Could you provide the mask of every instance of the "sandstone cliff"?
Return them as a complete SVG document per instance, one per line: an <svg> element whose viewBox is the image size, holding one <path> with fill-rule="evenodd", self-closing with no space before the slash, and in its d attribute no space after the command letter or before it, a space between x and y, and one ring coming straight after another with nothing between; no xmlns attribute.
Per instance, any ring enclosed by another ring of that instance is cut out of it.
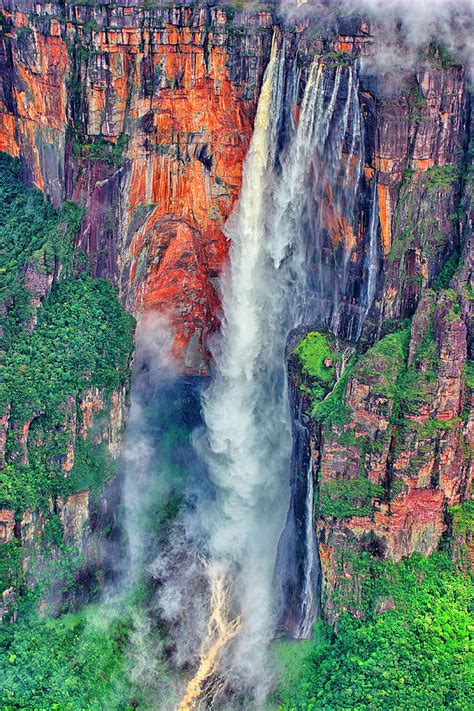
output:
<svg viewBox="0 0 474 711"><path fill-rule="evenodd" d="M273 18L268 10L245 13L204 3L182 3L162 8L131 2L119 4L40 4L26 1L4 4L1 60L3 83L0 113L0 149L21 157L31 179L57 203L69 196L87 207L77 245L86 254L95 275L106 277L119 284L123 301L131 310L152 309L166 313L176 335L175 353L185 369L201 372L206 369L206 338L215 328L218 305L217 282L228 249L222 228L239 193L243 160L248 146L259 88L271 45Z"/></svg>
<svg viewBox="0 0 474 711"><path fill-rule="evenodd" d="M305 392L305 425L310 435L318 502L316 513L325 614L332 622L350 598L343 591L357 587L357 558L361 552L396 560L415 551L431 553L451 525L448 508L459 505L468 496L472 470L472 381L469 376L472 288L472 244L468 239L469 190L468 151L471 109L464 68L434 46L427 49L416 70L394 77L370 64L373 27L354 19L320 38L307 23L282 30L303 87L315 55L335 72L365 58L357 89L364 120L363 180L353 227L337 209L337 185L312 183L319 194L324 230L318 248L325 275L315 286L330 318L334 315L333 288L343 271L344 290L337 323L340 340L333 352L346 351L333 372L339 380L321 411ZM20 157L26 176L58 204L70 197L85 207L75 247L85 255L94 275L107 278L119 287L121 300L130 311L158 310L166 315L175 333L175 354L184 372L206 373L209 337L218 326L219 278L229 248L222 228L240 192L242 168L277 17L271 3L254 3L248 12L235 7L240 3L171 3L165 7L125 0L120 3L36 3L31 0L5 0L0 38L0 150ZM76 540L86 517L86 499L57 502L66 531ZM54 276L26 270L24 279L34 285L33 308L48 294ZM17 434L19 456L26 457L30 423L21 422ZM101 407L102 393L91 390L86 397L84 428L88 412ZM313 387L293 363L291 373L294 389ZM65 418L66 430L82 407L77 401ZM349 145L344 147L343 162L350 167L355 159ZM371 255L368 235L374 224L377 252ZM366 287L370 275L375 292L369 305ZM107 440L113 428L110 420L100 433ZM11 531L12 513L5 512L5 531ZM288 112L298 120L298 96ZM73 444L63 465L66 470L73 458ZM360 340L355 351L356 324L361 323ZM25 326L34 329L35 315Z"/></svg>

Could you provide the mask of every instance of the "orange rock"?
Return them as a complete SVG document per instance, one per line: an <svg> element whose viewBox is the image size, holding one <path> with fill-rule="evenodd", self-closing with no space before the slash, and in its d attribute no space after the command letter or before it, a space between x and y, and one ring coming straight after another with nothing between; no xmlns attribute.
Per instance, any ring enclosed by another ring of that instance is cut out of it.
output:
<svg viewBox="0 0 474 711"><path fill-rule="evenodd" d="M379 214L381 227L382 241L384 255L386 255L390 252L391 246L391 225L392 211L389 188L385 185L379 183L377 187L378 189Z"/></svg>

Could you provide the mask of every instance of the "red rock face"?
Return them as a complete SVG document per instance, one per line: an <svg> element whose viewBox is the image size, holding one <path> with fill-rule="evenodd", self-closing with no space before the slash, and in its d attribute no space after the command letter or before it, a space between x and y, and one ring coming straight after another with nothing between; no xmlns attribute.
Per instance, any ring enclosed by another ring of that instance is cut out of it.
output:
<svg viewBox="0 0 474 711"><path fill-rule="evenodd" d="M157 310L166 316L175 334L174 355L183 372L205 373L208 365L207 340L218 324L218 282L229 248L222 229L239 195L244 157L249 143L260 85L270 49L273 18L268 10L229 17L221 8L188 7L146 9L126 0L120 5L39 4L28 0L5 0L0 41L0 149L20 157L31 179L58 204L67 196L86 206L78 247L85 254L93 272L118 284L123 302L135 313ZM408 364L413 363L430 323L434 329L437 359L436 376L429 384L429 396L417 412L406 412L403 438L400 425L393 422L393 398L379 374L387 371L382 358L372 362L368 377L360 370L350 378L344 398L351 417L343 432L325 426L314 436L313 453L320 487L329 482L349 482L357 478L363 461L370 483L385 489L385 497L371 499L371 516L318 517L325 615L331 621L338 615L333 592L342 580L354 581L349 557L365 550L394 561L415 551L430 554L446 529L445 509L466 497L472 478L472 462L468 453L474 431L472 408L464 377L472 305L467 287L472 271L472 248L465 247L455 288L461 313L454 306L451 294L435 295L429 289L449 255L461 249L468 206L462 171L468 124L466 79L462 67L431 65L400 79L391 90L384 76L361 77L360 95L367 126L367 164L364 172L368 188L377 180L383 277L362 335L364 348L378 340L384 321L413 316ZM73 465L75 436L107 438L110 450L118 454L125 394L113 394L110 419L98 432L93 420L105 407L101 393L91 392L64 417L72 439L62 468L66 475ZM331 184L324 187L323 219L334 248L344 244L354 266L364 264L368 215L358 216L355 230L336 212ZM330 48L338 52L370 55L368 27L335 36ZM63 502L61 515L72 540L79 540L86 525L84 498ZM306 53L327 52L327 43L313 36L307 22L298 28L292 46ZM29 268L24 276L34 304L49 291L50 281ZM17 430L19 456L26 457L30 422ZM10 511L3 514L5 535L11 536ZM32 528L36 523L25 519L25 537ZM83 427L77 427L76 413L82 413Z"/></svg>
<svg viewBox="0 0 474 711"><path fill-rule="evenodd" d="M176 334L175 354L182 369L203 373L207 366L206 340L217 324L218 278L226 259L227 245L222 228L239 194L243 161L250 139L257 98L270 47L274 19L270 11L227 14L224 9L199 7L148 10L125 1L121 6L77 6L39 5L26 0L6 5L0 51L3 81L0 102L0 147L21 157L32 179L57 202L69 195L86 206L79 244L95 273L118 283L124 303L136 313L143 309L165 312ZM429 68L402 77L394 84L379 75L362 81L361 98L368 121L371 162L364 170L368 180L377 177L381 240L385 257L385 284L373 315L375 321L413 314L420 295L419 283L427 283L439 270L447 250L456 243L456 225L448 218L457 208L459 181L427 189L429 168L455 165L462 151L466 127L466 89L462 67L443 68L432 62ZM361 216L353 231L335 211L329 185L323 216L336 249L341 241L351 257L352 270L362 272L367 216ZM352 25L330 41L335 52L370 55L371 39L366 26ZM312 35L305 21L298 31L296 51L304 54L327 51L323 41ZM165 229L160 240L157 224L185 224L191 231ZM357 298L357 284L350 288Z"/></svg>
<svg viewBox="0 0 474 711"><path fill-rule="evenodd" d="M51 18L41 32L35 24L30 22L27 12L3 9L2 14L2 25L5 31L1 37L0 62L2 73L2 84L0 118L0 149L15 156L21 155L29 166L31 178L41 189L45 189L58 203L64 193L64 156L67 93L66 82L69 71L69 59L66 44L61 34L61 28L56 18Z"/></svg>
<svg viewBox="0 0 474 711"><path fill-rule="evenodd" d="M339 587L359 585L353 562L362 551L367 551L380 558L396 561L415 552L428 555L436 549L449 526L448 507L461 503L470 496L474 467L472 456L472 396L465 379L468 340L466 324L459 309L459 295L453 290L443 291L438 295L428 289L422 297L412 322L408 359L391 357L390 349L374 356L370 350L357 364L344 389L344 402L348 409L346 425L315 425L312 458L319 488L322 493L336 481L343 485L336 496L344 498L344 489L350 492L353 481L365 476L378 492L360 500L353 498L352 505L368 507L371 515L334 515L322 505L316 524L320 541L320 554L323 578L323 603L325 617L333 623L344 607L334 594ZM406 394L410 380L403 380L406 366L410 367L423 404L410 407L407 403L394 420L395 401ZM351 610L357 614L356 595Z"/></svg>
<svg viewBox="0 0 474 711"><path fill-rule="evenodd" d="M236 13L231 27L223 9L184 8L147 10L139 7L80 6L69 8L66 19L60 5L36 6L24 0L25 12L6 11L0 59L6 80L0 103L0 149L22 157L33 181L58 203L68 194L87 207L78 248L85 252L95 273L119 283L124 301L132 311L157 310L166 314L176 335L174 354L183 369L202 373L207 367L206 338L216 325L218 303L217 280L226 258L227 244L222 228L239 194L243 161L250 139L258 92L271 43L272 17L270 12Z"/></svg>

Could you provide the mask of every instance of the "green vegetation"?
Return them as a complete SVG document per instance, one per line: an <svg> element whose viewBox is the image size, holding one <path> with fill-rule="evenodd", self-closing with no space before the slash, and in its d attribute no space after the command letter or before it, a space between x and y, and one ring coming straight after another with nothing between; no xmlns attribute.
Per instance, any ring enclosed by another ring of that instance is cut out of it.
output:
<svg viewBox="0 0 474 711"><path fill-rule="evenodd" d="M399 330L393 332L391 324L386 328L390 331L363 354L353 356L339 380L330 392L329 378L325 384L327 396L322 400L319 391L306 390L312 395L312 419L323 427L324 441L335 443L340 447L353 447L353 456L360 459L359 475L355 478L322 479L319 484L316 503L320 516L339 518L372 515L377 498L387 504L404 488L401 479L386 481L383 486L372 484L367 477L366 464L368 457L382 451L394 434L393 458L399 456L403 450L412 448L416 439L416 451L407 466L407 475L415 474L426 462L432 451L434 439L458 426L459 418L440 420L433 417L422 423L410 419L406 416L416 415L434 399L438 381L439 356L435 338L433 320L433 307L419 325L417 346L408 365L411 324L405 320ZM371 403L378 415L388 421L389 425L385 438L378 436L376 440L359 425L357 434L351 425L354 415L347 403L346 393L349 384L356 380L362 388L369 386L371 395L378 397ZM328 346L318 337L304 340L295 351L300 354L304 372L310 372L319 378L317 382L322 384L326 373L322 367ZM452 290L444 290L440 295L448 321L459 317L458 295Z"/></svg>
<svg viewBox="0 0 474 711"><path fill-rule="evenodd" d="M133 320L119 304L115 290L109 283L82 275L79 279L70 277L54 285L50 296L38 313L38 325L31 334L21 331L6 355L4 400L11 403L12 420L24 422L36 417L30 429L29 464L22 464L15 459L0 473L1 493L0 504L20 511L28 507L47 506L49 497L67 493L93 484L97 485L113 473L104 448L79 442L77 462L71 477L66 480L61 472L61 464L66 455L71 433L64 424L71 415L81 416L75 401L88 387L96 387L107 393L129 378L129 361L133 345ZM14 451L18 445L11 433L7 448Z"/></svg>
<svg viewBox="0 0 474 711"><path fill-rule="evenodd" d="M372 393L390 399L395 396L399 375L405 364L408 352L408 346L410 335L410 329L406 328L396 332L388 334L367 351L361 358L354 371L354 377L362 378L364 382L370 383Z"/></svg>
<svg viewBox="0 0 474 711"><path fill-rule="evenodd" d="M433 281L433 288L435 291L439 291L443 289L448 289L451 281L459 266L460 256L459 252L454 251L446 261L437 277Z"/></svg>
<svg viewBox="0 0 474 711"><path fill-rule="evenodd" d="M37 595L55 585L64 592L71 591L83 562L77 550L64 544L62 526L57 509L57 498L85 489L96 490L115 472L116 464L110 457L106 443L95 444L79 435L83 423L79 401L89 388L98 388L104 407L104 415L95 414L93 425L100 433L105 428L112 391L128 380L133 341L133 320L120 305L115 288L107 282L74 272L74 239L83 215L82 209L67 201L58 212L40 191L26 186L21 179L19 162L0 154L0 238L2 249L1 266L3 277L1 297L8 308L4 337L5 354L0 406L10 405L10 425L6 445L6 465L0 472L0 507L14 510L15 520L20 521L26 508L40 512L45 521L38 547L32 541L28 548L28 581L24 577L23 551L17 538L0 548L0 591L13 586L20 604L25 596ZM72 444L75 451L74 467L66 476L63 468ZM27 442L22 434L25 425L28 429ZM55 708L45 703L43 708Z"/></svg>
<svg viewBox="0 0 474 711"><path fill-rule="evenodd" d="M474 363L471 359L467 361L464 371L464 376L467 387L474 391Z"/></svg>
<svg viewBox="0 0 474 711"><path fill-rule="evenodd" d="M308 690L311 688L309 680L314 672L314 662L318 654L324 652L328 647L328 631L320 619L314 627L311 640L290 641L281 639L275 641L272 649L278 684L278 691L277 696L282 705L278 704L278 708L291 710L295 709L307 709ZM274 709L275 705L270 703L268 709Z"/></svg>
<svg viewBox="0 0 474 711"><path fill-rule="evenodd" d="M1 544L0 565L0 591L6 590L7 588L20 586L22 578L22 551L16 539L7 543Z"/></svg>
<svg viewBox="0 0 474 711"><path fill-rule="evenodd" d="M459 66L460 62L458 58L447 49L441 45L432 42L428 49L428 60L436 69L440 67L443 69L448 69L453 66ZM420 53L420 60L422 61L424 57L424 53Z"/></svg>
<svg viewBox="0 0 474 711"><path fill-rule="evenodd" d="M2 246L2 272L5 276L1 296L9 308L5 331L6 356L0 401L0 406L11 405L11 422L17 425L10 430L7 441L7 465L0 475L0 505L15 510L18 517L27 507L48 510L50 497L67 494L84 487L97 486L112 474L112 464L104 448L79 440L75 468L66 479L61 469L77 425L71 424L82 417L76 401L90 386L100 389L105 402L110 392L128 379L130 357L133 347L133 320L120 305L115 289L107 282L73 274L73 240L83 214L81 209L68 202L57 212L39 190L26 187L21 180L18 161L0 154L0 239ZM49 296L37 309L37 325L30 334L25 327L34 315L31 299L35 279L51 278L60 271L62 280L54 282ZM30 422L28 443L21 443L19 436L22 424ZM26 288L23 276L28 265L32 273L33 287Z"/></svg>
<svg viewBox="0 0 474 711"><path fill-rule="evenodd" d="M421 88L415 76L405 84L405 93L408 105L408 111L410 119L414 122L417 123L421 121L423 117L424 111L427 105L427 101L423 95Z"/></svg>
<svg viewBox="0 0 474 711"><path fill-rule="evenodd" d="M436 370L439 360L433 333L431 327L414 356L412 364L401 372L396 385L393 412L393 421L401 425L407 414L419 414L420 408L430 402L434 394L434 389L437 382L437 374Z"/></svg>
<svg viewBox="0 0 474 711"><path fill-rule="evenodd" d="M310 392L314 401L320 400L326 395L333 385L335 377L335 364L341 361L341 356L331 345L330 337L320 332L310 332L306 336L294 349L294 353L300 360L304 374L308 377L302 386L306 390Z"/></svg>
<svg viewBox="0 0 474 711"><path fill-rule="evenodd" d="M449 512L452 518L452 531L453 535L463 536L469 533L474 534L474 501L470 499L466 499L463 503L450 507Z"/></svg>
<svg viewBox="0 0 474 711"><path fill-rule="evenodd" d="M320 487L319 492L319 515L326 517L331 516L337 518L342 518L354 516L370 516L373 508L372 499L380 497L383 493L383 488L370 482L367 478L361 477L361 478L345 480L339 479L324 482Z"/></svg>
<svg viewBox="0 0 474 711"><path fill-rule="evenodd" d="M325 64L332 66L341 66L343 67L351 63L352 59L350 54L346 52L328 52L320 56Z"/></svg>
<svg viewBox="0 0 474 711"><path fill-rule="evenodd" d="M23 284L24 270L29 263L39 274L51 273L54 269L55 263L60 263L66 273L71 268L73 255L72 238L77 231L83 214L82 209L67 200L58 213L40 191L26 187L21 179L19 161L0 153L0 272L1 276L0 299L9 306L9 313L5 325L4 343L7 347L14 336L22 331L24 322L31 318L32 312L29 302L29 295Z"/></svg>
<svg viewBox="0 0 474 711"><path fill-rule="evenodd" d="M354 356L349 362L333 390L323 402L314 402L312 414L316 420L328 426L342 426L349 423L351 413L345 402L345 394L346 386L350 379L354 377L370 383L373 392L390 399L394 396L398 377L406 359L409 336L409 327L396 332L388 334L371 348L361 357Z"/></svg>
<svg viewBox="0 0 474 711"><path fill-rule="evenodd" d="M429 559L417 554L396 564L377 561L366 554L362 555L367 575L364 581L363 599L366 604L366 619L361 622L345 612L341 617L336 635L324 634L322 627L317 625L312 643L305 642L297 653L295 643L280 642L276 647L276 663L280 678L274 704L281 711L325 711L329 709L365 710L446 708L461 711L470 707L474 692L472 669L473 665L472 618L469 613L472 602L472 581L453 570L453 566L447 555L435 553ZM384 602L393 609L380 614L376 612ZM291 663L292 653L296 661Z"/></svg>
<svg viewBox="0 0 474 711"><path fill-rule="evenodd" d="M82 141L77 133L73 134L73 150L75 155L91 162L103 162L111 166L120 167L124 161L123 155L127 148L128 144L128 136L121 134L115 143L102 136L98 136L87 141Z"/></svg>
<svg viewBox="0 0 474 711"><path fill-rule="evenodd" d="M303 366L303 370L311 376L329 384L333 381L334 375L333 360L340 361L340 355L331 349L329 345L328 338L323 334L319 332L310 332L295 348L294 353L299 356Z"/></svg>
<svg viewBox="0 0 474 711"><path fill-rule="evenodd" d="M145 696L143 681L153 682L163 695L170 698L171 690L167 686L166 669L160 657L160 636L147 634L148 621L140 608L140 601L134 593L128 598L89 607L82 612L64 615L57 619L43 619L33 610L23 613L16 625L3 625L0 630L0 693L3 711L18 709L102 709L106 708L114 711L150 707ZM147 662L150 666L148 678L141 680L140 674Z"/></svg>
<svg viewBox="0 0 474 711"><path fill-rule="evenodd" d="M356 357L353 357L347 365L341 377L340 377L331 393L322 401L313 403L312 414L315 420L329 427L336 426L342 426L350 421L350 410L345 401L345 389L348 381L352 374L357 361Z"/></svg>
<svg viewBox="0 0 474 711"><path fill-rule="evenodd" d="M109 390L124 382L129 376L129 358L132 348L133 320L124 310L118 301L115 289L107 282L82 276L78 278L69 278L55 284L48 299L39 311L37 326L31 334L24 332L20 333L6 359L5 378L12 409L12 416L17 420L25 420L37 413L51 413L58 410L69 396L75 396L90 386Z"/></svg>
<svg viewBox="0 0 474 711"><path fill-rule="evenodd" d="M436 189L440 188L451 187L459 178L460 173L459 166L455 164L447 164L449 165L437 166L428 169L427 174L428 179L427 186L429 188Z"/></svg>

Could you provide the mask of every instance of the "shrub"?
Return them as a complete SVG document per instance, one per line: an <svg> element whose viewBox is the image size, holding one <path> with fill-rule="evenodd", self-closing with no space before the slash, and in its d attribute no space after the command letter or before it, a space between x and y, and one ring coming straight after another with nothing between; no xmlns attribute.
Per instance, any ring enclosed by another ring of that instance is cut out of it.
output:
<svg viewBox="0 0 474 711"><path fill-rule="evenodd" d="M328 630L324 644L319 631L310 647L305 641L305 661L301 667L282 667L275 700L279 711L321 711L329 709L407 709L446 708L460 710L470 708L474 691L472 676L473 652L470 607L472 600L472 586L470 580L454 570L448 556L437 553L428 558L416 555L397 564L374 561L363 585L370 588L371 609L365 621L358 620L345 612L340 619L337 634L332 637ZM376 602L389 596L393 601L395 609L376 615Z"/></svg>

